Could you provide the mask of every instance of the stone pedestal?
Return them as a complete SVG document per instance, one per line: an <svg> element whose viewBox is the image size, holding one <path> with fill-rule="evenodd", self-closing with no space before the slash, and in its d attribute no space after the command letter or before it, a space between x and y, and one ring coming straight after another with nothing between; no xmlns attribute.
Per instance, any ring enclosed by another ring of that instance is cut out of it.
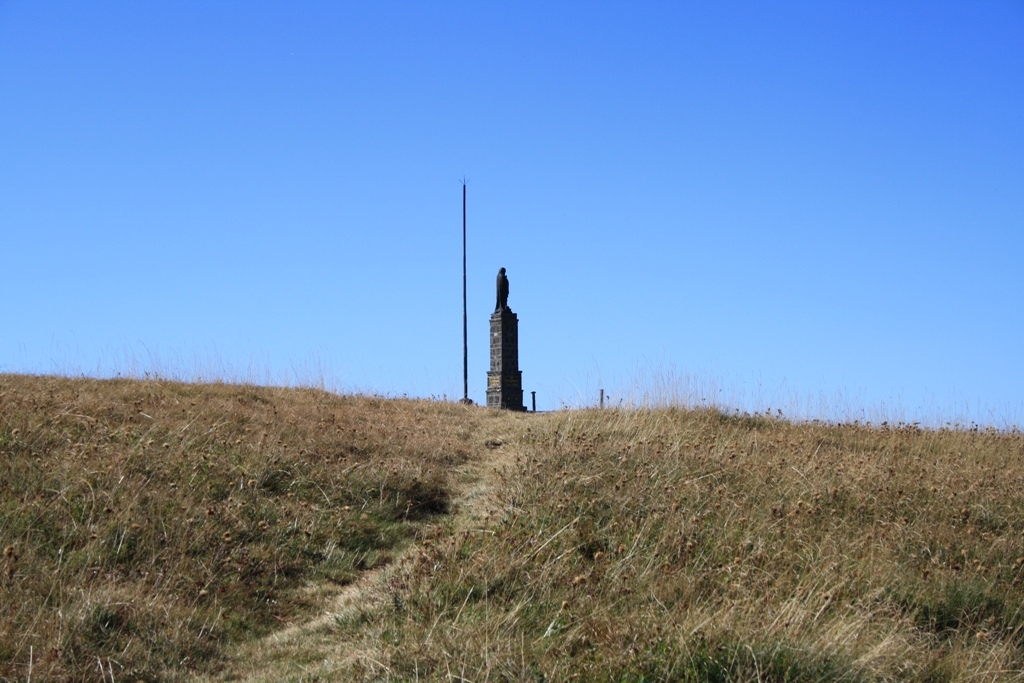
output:
<svg viewBox="0 0 1024 683"><path fill-rule="evenodd" d="M488 373L487 406L520 411L525 410L523 403L522 374L518 364L518 317L506 307L493 313L490 319L490 369Z"/></svg>

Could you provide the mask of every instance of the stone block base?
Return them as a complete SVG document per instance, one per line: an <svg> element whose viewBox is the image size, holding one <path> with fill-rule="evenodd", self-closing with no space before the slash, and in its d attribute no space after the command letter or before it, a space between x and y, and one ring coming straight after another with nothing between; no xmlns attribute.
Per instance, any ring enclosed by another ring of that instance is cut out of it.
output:
<svg viewBox="0 0 1024 683"><path fill-rule="evenodd" d="M524 411L525 407L523 403L522 376L521 370L512 372L488 372L487 405L489 407Z"/></svg>

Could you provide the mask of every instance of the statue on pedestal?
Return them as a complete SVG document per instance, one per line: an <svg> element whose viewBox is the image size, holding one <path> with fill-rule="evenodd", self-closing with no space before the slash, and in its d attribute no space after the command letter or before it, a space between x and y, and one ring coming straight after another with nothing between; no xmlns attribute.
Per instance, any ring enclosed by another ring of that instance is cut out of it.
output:
<svg viewBox="0 0 1024 683"><path fill-rule="evenodd" d="M505 268L501 268L498 273L496 284L496 304L494 313L490 316L490 369L487 374L488 381L487 392L487 405L490 407L521 411L525 409L523 405L522 373L519 369L518 338L518 316L508 307L509 284Z"/></svg>

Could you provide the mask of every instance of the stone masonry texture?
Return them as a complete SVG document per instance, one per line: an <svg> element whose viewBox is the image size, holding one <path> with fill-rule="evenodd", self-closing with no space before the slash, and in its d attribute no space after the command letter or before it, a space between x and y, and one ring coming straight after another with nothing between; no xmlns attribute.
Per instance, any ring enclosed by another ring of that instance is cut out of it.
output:
<svg viewBox="0 0 1024 683"><path fill-rule="evenodd" d="M490 369L488 373L487 400L488 407L502 408L513 410L525 410L523 403L522 376L518 363L518 318L510 309L506 308L491 315L490 322Z"/></svg>

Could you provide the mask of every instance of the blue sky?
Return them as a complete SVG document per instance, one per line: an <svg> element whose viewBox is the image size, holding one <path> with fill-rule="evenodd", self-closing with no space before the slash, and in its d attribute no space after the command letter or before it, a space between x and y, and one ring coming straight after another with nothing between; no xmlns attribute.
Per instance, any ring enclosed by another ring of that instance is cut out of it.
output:
<svg viewBox="0 0 1024 683"><path fill-rule="evenodd" d="M1003 426L1024 421L1024 7L1018 0L895 2L29 2L0 0L0 225L4 246L0 371L100 375L145 373L289 383L323 380L340 390L458 398L462 391L461 177L468 179L470 398L483 402L495 273L504 265L511 281L510 305L519 314L523 385L542 409L593 402L602 387L614 401L655 396L753 409L779 407L794 415L876 419L973 420Z"/></svg>

